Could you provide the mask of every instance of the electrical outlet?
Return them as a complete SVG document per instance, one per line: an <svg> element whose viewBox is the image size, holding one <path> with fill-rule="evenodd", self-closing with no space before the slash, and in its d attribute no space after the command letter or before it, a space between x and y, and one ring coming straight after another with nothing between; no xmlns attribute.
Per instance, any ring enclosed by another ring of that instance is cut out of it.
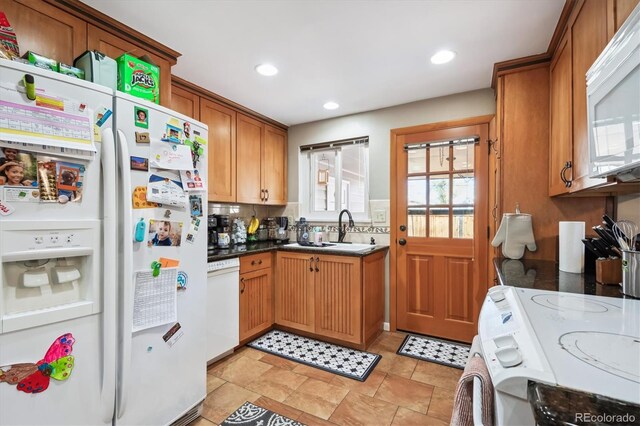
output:
<svg viewBox="0 0 640 426"><path fill-rule="evenodd" d="M384 210L375 210L373 213L373 222L378 223L385 223L386 221L386 211Z"/></svg>

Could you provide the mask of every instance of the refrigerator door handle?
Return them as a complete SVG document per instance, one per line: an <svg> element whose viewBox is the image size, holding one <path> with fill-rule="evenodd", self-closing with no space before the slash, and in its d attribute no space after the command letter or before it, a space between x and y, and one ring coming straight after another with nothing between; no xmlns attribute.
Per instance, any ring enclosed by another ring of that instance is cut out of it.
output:
<svg viewBox="0 0 640 426"><path fill-rule="evenodd" d="M121 346L119 372L119 385L117 405L117 417L121 418L125 411L127 398L128 380L130 376L131 364L132 331L133 311L132 266L133 245L131 215L132 208L131 187L131 175L128 146L128 142L122 130L117 130L119 155L118 161L121 173L121 186L119 190L122 197L120 212L122 216L122 233L123 249L121 254L122 258L122 267L121 294L120 298L122 309L122 320L120 324L120 336Z"/></svg>
<svg viewBox="0 0 640 426"><path fill-rule="evenodd" d="M108 235L108 231L117 228L116 186L117 180L116 173L115 140L111 129L105 129L103 135L102 150L103 195L103 279L103 354L101 412L102 420L106 423L110 423L113 418L115 400L116 374L116 329L117 325L116 308L116 282L117 240Z"/></svg>

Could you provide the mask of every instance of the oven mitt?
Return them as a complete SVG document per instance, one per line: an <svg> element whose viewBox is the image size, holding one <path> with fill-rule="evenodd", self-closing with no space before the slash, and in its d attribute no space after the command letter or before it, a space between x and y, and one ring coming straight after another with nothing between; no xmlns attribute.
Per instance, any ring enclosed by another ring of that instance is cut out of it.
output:
<svg viewBox="0 0 640 426"><path fill-rule="evenodd" d="M525 247L534 252L537 248L534 237L532 227L531 215L527 214L505 214L498 230L492 242L492 246L496 247L502 244L502 252L505 257L512 259L520 259L524 254Z"/></svg>
<svg viewBox="0 0 640 426"><path fill-rule="evenodd" d="M532 288L537 274L536 269L530 269L525 272L524 263L518 260L512 259L505 259L502 263L501 268L505 281L506 285L528 288Z"/></svg>

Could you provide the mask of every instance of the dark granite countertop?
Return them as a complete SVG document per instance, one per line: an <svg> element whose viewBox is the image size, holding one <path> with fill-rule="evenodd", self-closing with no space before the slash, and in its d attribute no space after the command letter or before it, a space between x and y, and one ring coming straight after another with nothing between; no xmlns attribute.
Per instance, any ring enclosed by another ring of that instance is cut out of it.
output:
<svg viewBox="0 0 640 426"><path fill-rule="evenodd" d="M518 260L501 258L495 258L494 263L499 285L554 291L614 297L626 297L622 294L620 285L604 285L596 283L594 273L577 274L560 271L557 263L553 261L528 259L522 259Z"/></svg>
<svg viewBox="0 0 640 426"><path fill-rule="evenodd" d="M284 245L290 243L277 243L270 241L265 242L258 242L247 244L230 246L228 249L221 249L217 248L213 250L207 250L208 262L264 252L275 250L293 251L317 254L337 255L361 257L367 256L374 253L390 249L385 245L371 245L372 249L365 252L352 252L340 250L331 250L331 247L320 249L309 247L285 247Z"/></svg>
<svg viewBox="0 0 640 426"><path fill-rule="evenodd" d="M532 407L536 424L540 426L561 425L609 424L613 425L628 424L637 424L636 421L640 420L640 406L602 396L582 392L570 389L533 382L529 382L528 389L528 399Z"/></svg>

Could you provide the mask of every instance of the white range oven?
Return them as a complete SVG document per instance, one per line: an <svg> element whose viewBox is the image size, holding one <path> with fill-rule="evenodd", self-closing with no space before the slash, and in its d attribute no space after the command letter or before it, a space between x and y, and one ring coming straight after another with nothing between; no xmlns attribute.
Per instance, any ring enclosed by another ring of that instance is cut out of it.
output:
<svg viewBox="0 0 640 426"><path fill-rule="evenodd" d="M533 413L527 398L528 381L537 382L603 396L634 404L640 404L640 300L616 298L501 286L490 288L483 305L479 319L479 336L482 356L486 362L494 387L495 424L500 425L535 425Z"/></svg>

